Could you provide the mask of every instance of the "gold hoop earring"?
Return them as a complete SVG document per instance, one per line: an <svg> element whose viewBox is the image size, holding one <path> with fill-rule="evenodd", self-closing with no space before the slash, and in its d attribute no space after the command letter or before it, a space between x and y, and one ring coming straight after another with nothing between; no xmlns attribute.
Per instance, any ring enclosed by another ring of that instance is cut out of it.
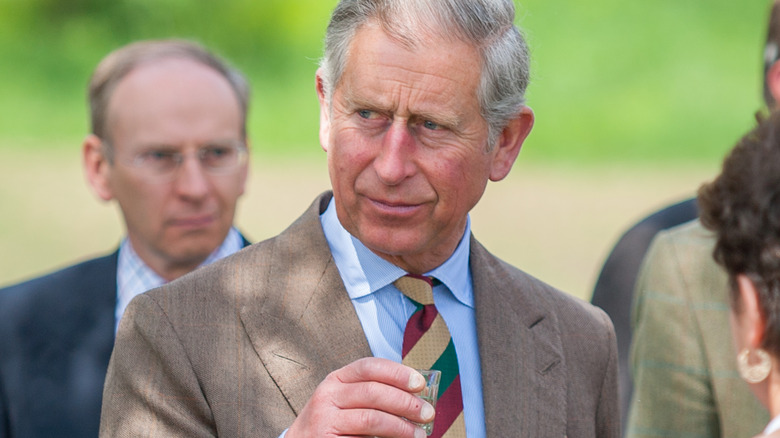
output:
<svg viewBox="0 0 780 438"><path fill-rule="evenodd" d="M737 365L740 376L749 383L758 383L766 379L771 371L772 365L770 357L768 353L762 349L756 349L755 352L758 359L758 363L753 365L749 364L750 349L746 348L741 351L737 357Z"/></svg>

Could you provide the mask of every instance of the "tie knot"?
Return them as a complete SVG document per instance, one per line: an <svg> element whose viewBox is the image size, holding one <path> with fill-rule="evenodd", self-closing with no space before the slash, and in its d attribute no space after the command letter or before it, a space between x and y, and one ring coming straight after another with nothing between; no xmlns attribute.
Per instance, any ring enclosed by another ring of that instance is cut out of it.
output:
<svg viewBox="0 0 780 438"><path fill-rule="evenodd" d="M433 280L432 277L418 276L407 274L394 282L394 285L406 296L412 300L422 305L429 305L434 304L432 284Z"/></svg>

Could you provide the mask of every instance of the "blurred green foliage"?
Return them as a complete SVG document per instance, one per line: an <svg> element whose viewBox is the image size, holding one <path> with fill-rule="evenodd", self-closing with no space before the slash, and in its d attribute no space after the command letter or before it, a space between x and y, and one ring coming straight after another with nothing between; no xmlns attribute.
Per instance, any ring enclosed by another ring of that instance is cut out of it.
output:
<svg viewBox="0 0 780 438"><path fill-rule="evenodd" d="M520 8L520 22L526 27L534 61L534 80L529 89L529 103L537 111L537 124L529 142L545 158L632 161L720 160L742 134L752 127L754 113L762 107L762 58L770 2L761 0L738 2L727 0L659 0L651 1L602 0L555 2L540 0L526 0Z"/></svg>
<svg viewBox="0 0 780 438"><path fill-rule="evenodd" d="M615 0L525 0L518 3L518 24L523 28L532 50L532 81L527 98L538 120L522 154L530 159L564 161L652 162L704 160L719 161L740 135L752 126L752 114L761 107L761 58L768 6L766 1L696 0L657 0L650 2ZM107 52L123 44L138 39L168 37L192 38L210 47L248 75L254 88L249 130L256 151L262 154L318 154L317 134L318 112L313 80L325 27L335 0L0 0L0 148L74 147L87 130L84 90L90 71Z"/></svg>
<svg viewBox="0 0 780 438"><path fill-rule="evenodd" d="M253 86L253 99L250 114L250 130L255 146L265 151L316 149L318 113L313 78L321 48L321 40L334 1L236 0L218 1L158 0L0 0L0 60L4 64L0 73L0 146L54 147L79 141L88 129L85 89L91 71L104 55L118 46L138 39L176 37L193 39L206 45L248 75Z"/></svg>

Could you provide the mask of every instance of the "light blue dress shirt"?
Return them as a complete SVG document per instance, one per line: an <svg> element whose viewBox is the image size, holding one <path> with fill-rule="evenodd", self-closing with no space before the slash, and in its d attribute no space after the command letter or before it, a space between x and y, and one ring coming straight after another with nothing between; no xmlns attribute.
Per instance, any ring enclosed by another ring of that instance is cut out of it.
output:
<svg viewBox="0 0 780 438"><path fill-rule="evenodd" d="M373 355L379 357L401 362L403 334L407 321L416 308L392 283L407 273L405 271L376 255L343 228L337 217L334 199L320 218L323 230L336 265L361 323ZM450 331L457 353L463 398L465 424L468 438L483 438L486 434L480 364L475 319L473 289L469 265L470 237L470 218L463 236L453 255L442 265L425 274L436 278L442 283L433 288L434 302Z"/></svg>
<svg viewBox="0 0 780 438"><path fill-rule="evenodd" d="M125 237L120 245L117 270L117 302L115 310L115 334L121 318L126 308L135 296L164 284L165 280L144 263L134 250L128 238ZM244 241L240 233L232 226L223 242L214 252L212 252L200 266L204 266L229 255L243 248Z"/></svg>

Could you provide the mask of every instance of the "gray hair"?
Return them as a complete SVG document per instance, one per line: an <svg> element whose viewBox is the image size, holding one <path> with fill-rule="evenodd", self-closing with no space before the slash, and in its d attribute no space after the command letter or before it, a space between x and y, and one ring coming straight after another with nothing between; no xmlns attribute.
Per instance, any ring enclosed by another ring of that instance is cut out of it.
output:
<svg viewBox="0 0 780 438"><path fill-rule="evenodd" d="M171 39L169 40L153 40L136 42L122 47L110 53L98 64L91 77L88 88L88 102L90 107L91 125L92 133L101 138L109 149L107 152L111 153L107 119L110 100L117 85L127 74L141 65L164 59L177 58L190 60L211 68L227 80L235 94L240 106L242 118L242 136L246 138L246 126L250 89L247 81L240 72L230 67L223 61L203 47L191 41Z"/></svg>
<svg viewBox="0 0 780 438"><path fill-rule="evenodd" d="M333 91L338 84L346 64L350 44L357 31L370 20L376 22L392 37L409 47L424 43L423 38L434 36L447 39L456 38L475 47L480 53L482 65L481 79L477 93L482 115L489 127L489 144L492 145L509 122L519 114L525 103L525 93L529 80L529 57L527 45L518 28L514 25L515 9L512 0L341 0L334 10L326 32L324 54L321 64L323 85L326 99L330 103Z"/></svg>

